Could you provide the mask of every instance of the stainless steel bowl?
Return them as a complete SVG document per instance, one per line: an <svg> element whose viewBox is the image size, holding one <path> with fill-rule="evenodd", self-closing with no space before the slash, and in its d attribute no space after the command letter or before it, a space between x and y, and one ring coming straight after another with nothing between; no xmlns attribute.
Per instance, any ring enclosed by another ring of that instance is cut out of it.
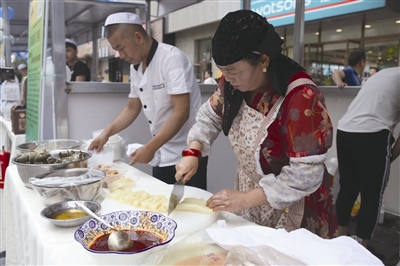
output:
<svg viewBox="0 0 400 266"><path fill-rule="evenodd" d="M35 150L36 149L54 150L57 149L80 149L84 142L79 140L67 139L52 139L48 140L43 140L31 142L23 143L19 145L17 145L16 149L23 153Z"/></svg>
<svg viewBox="0 0 400 266"><path fill-rule="evenodd" d="M30 184L35 191L41 198L45 205L51 205L59 202L73 200L87 200L91 201L95 200L100 193L101 189L106 173L102 170L87 168L75 168L71 169L61 169L49 172L36 176L35 179L49 179L56 176L58 181L57 184L52 183L44 184L39 184L30 180ZM79 182L73 182L69 179L64 183L58 182L64 178L77 177L87 173L91 171L93 178L84 179Z"/></svg>
<svg viewBox="0 0 400 266"><path fill-rule="evenodd" d="M40 214L43 218L49 221L55 225L59 227L68 227L79 226L92 218L88 215L79 218L71 219L55 219L61 213L70 211L79 210L75 205L76 202L79 202L83 204L95 213L99 212L101 208L100 204L94 201L65 201L53 204L43 209Z"/></svg>
<svg viewBox="0 0 400 266"><path fill-rule="evenodd" d="M35 177L44 173L60 169L83 168L87 167L87 162L91 155L88 151L81 151L84 155L84 159L73 162L68 163L46 164L31 164L19 163L14 160L18 157L11 158L12 163L16 164L19 175L22 181L26 187L31 188L29 181L29 177ZM52 157L59 158L58 154L61 152L65 152L68 150L53 150L48 152ZM80 150L70 150L68 151L80 152Z"/></svg>

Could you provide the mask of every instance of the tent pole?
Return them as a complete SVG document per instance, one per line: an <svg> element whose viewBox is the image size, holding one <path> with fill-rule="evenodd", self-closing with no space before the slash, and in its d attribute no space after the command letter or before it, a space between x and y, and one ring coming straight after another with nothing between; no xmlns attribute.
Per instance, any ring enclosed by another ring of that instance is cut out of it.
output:
<svg viewBox="0 0 400 266"><path fill-rule="evenodd" d="M4 48L5 66L7 67L11 67L11 42L9 18L8 9L8 5L6 0L1 0L1 4L3 12L3 32Z"/></svg>
<svg viewBox="0 0 400 266"><path fill-rule="evenodd" d="M146 32L147 32L150 37L151 35L151 26L150 28L151 24L151 0L146 0Z"/></svg>
<svg viewBox="0 0 400 266"><path fill-rule="evenodd" d="M294 61L295 61L301 65L303 65L304 42L304 21L305 1L303 0L298 0L296 1L295 12L294 34L294 42L293 57Z"/></svg>

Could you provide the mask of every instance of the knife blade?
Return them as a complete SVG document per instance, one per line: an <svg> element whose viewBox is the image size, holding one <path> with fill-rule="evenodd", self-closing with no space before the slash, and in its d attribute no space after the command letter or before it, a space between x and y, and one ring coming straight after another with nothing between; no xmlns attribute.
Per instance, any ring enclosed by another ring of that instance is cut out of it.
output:
<svg viewBox="0 0 400 266"><path fill-rule="evenodd" d="M185 185L183 181L183 178L182 178L176 182L173 186L173 187L170 198L168 210L168 215L175 209L177 205L181 200L183 196L184 192L184 189Z"/></svg>

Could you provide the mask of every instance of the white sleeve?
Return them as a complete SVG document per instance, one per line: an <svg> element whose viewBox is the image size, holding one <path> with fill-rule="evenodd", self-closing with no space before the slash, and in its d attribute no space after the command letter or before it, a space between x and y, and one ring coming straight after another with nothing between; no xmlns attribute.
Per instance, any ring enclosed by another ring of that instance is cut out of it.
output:
<svg viewBox="0 0 400 266"><path fill-rule="evenodd" d="M326 153L321 155L317 155L298 158L290 158L289 165L283 167L279 175L269 174L263 177L259 182L259 184L263 189L268 201L273 208L278 209L283 209L294 204L300 200L316 191L322 183L325 169L324 164L323 164L327 157Z"/></svg>
<svg viewBox="0 0 400 266"><path fill-rule="evenodd" d="M209 155L211 151L211 146L212 144L218 136L222 129L222 119L217 116L211 106L208 99L205 103L203 103L198 112L196 118L196 122L191 129L188 134L187 142L188 144L192 141L199 141L202 145L202 156L204 157Z"/></svg>

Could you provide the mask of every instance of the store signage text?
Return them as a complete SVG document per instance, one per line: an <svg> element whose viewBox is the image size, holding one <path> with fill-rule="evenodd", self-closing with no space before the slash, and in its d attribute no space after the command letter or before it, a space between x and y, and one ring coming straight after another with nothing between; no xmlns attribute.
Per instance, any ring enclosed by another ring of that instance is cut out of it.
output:
<svg viewBox="0 0 400 266"><path fill-rule="evenodd" d="M305 6L305 21L315 20L330 17L342 15L357 12L384 7L385 5L385 0L304 0ZM289 25L294 23L296 0L251 0L251 10L265 17L275 26Z"/></svg>
<svg viewBox="0 0 400 266"><path fill-rule="evenodd" d="M296 1L294 0L285 0L283 1L269 1L265 3L258 8L254 10L252 10L256 12L267 18L272 16L286 12L294 12L295 10ZM311 0L306 0L305 3L305 7L309 6L311 2ZM258 1L254 1L252 2L256 2Z"/></svg>

